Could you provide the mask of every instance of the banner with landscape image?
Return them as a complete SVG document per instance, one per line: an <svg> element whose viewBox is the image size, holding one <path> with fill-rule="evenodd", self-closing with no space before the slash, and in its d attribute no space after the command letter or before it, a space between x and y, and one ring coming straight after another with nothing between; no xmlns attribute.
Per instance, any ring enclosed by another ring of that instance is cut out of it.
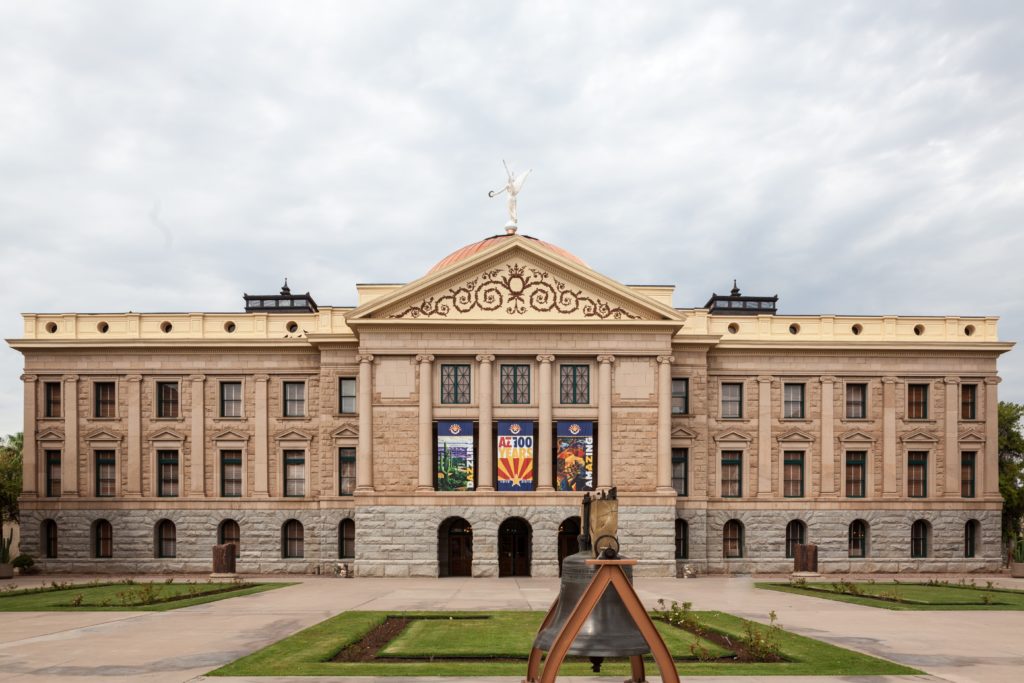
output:
<svg viewBox="0 0 1024 683"><path fill-rule="evenodd" d="M438 421L437 426L437 449L436 490L441 491L457 491L474 490L474 468L475 458L473 432L473 423L469 421Z"/></svg>
<svg viewBox="0 0 1024 683"><path fill-rule="evenodd" d="M594 484L593 477L594 471L593 448L593 423L589 421L558 421L556 429L556 489L563 491L592 491Z"/></svg>
<svg viewBox="0 0 1024 683"><path fill-rule="evenodd" d="M534 487L534 444L533 423L529 421L498 421L497 440L497 491L532 491Z"/></svg>

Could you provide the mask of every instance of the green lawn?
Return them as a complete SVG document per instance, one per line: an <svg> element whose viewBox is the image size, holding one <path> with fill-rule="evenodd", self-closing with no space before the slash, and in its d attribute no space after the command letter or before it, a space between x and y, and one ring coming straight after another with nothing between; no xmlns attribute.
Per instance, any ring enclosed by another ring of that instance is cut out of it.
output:
<svg viewBox="0 0 1024 683"><path fill-rule="evenodd" d="M845 584L847 590L840 589L844 584L834 584L830 582L809 582L805 584L777 583L758 583L756 587L767 589L892 610L1024 610L1024 591L1005 589L972 587L966 585L948 584L933 585L917 583L875 582ZM849 586L853 586L860 595L850 593Z"/></svg>
<svg viewBox="0 0 1024 683"><path fill-rule="evenodd" d="M51 611L163 611L261 592L290 585L285 583L193 583L137 582L130 584L124 582L107 584L62 585L58 588L48 588L44 590L26 589L0 593L0 612Z"/></svg>
<svg viewBox="0 0 1024 683"><path fill-rule="evenodd" d="M350 612L328 619L210 673L219 676L267 676L310 675L333 676L468 676L524 674L528 653L543 612L426 613ZM658 626L677 661L680 675L897 675L922 673L913 669L783 631L779 636L785 662L769 663L698 662L690 652L691 635L659 622ZM388 644L376 662L330 662L347 645L355 643L389 616L421 617ZM704 625L734 640L743 635L745 620L718 612L697 612ZM622 677L629 673L628 662L612 660L605 663L600 674ZM562 675L592 675L589 662L570 661L561 668ZM467 657L466 661L386 661L388 657ZM714 655L726 656L730 653L715 645L705 642ZM486 619L448 619L448 617L480 616ZM496 661L488 658L514 658L519 661ZM653 674L657 667L650 661L648 671Z"/></svg>

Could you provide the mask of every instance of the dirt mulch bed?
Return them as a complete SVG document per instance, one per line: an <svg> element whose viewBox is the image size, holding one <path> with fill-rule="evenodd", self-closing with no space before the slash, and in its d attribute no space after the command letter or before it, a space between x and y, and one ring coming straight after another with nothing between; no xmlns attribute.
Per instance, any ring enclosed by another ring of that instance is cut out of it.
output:
<svg viewBox="0 0 1024 683"><path fill-rule="evenodd" d="M343 648L331 661L338 662L365 662L374 661L379 650L400 634L413 619L403 617L388 617L384 622L367 633L362 639Z"/></svg>

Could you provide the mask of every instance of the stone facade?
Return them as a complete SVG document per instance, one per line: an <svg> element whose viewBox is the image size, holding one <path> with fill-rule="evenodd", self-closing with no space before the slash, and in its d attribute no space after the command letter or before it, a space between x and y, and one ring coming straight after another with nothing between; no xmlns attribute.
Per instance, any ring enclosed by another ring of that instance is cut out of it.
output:
<svg viewBox="0 0 1024 683"><path fill-rule="evenodd" d="M473 246L409 285L361 285L359 306L302 311L213 314L26 315L23 337L9 342L25 356L25 480L22 545L48 571L207 571L221 522L234 519L240 528L240 572L329 572L344 561L362 576L438 576L445 519L462 518L472 530L472 576L499 575L499 528L507 519L524 519L529 529L529 572L537 577L557 575L560 525L578 513L580 493L553 490L553 424L561 419L594 423L597 485L619 489L622 552L640 559L638 575L675 576L685 563L702 572L786 571L785 530L790 520L803 520L823 571L971 571L998 567L1000 505L996 465L997 358L1013 345L998 339L995 318L741 315L672 306L672 287L621 285L531 238L505 235ZM534 492L495 492L494 442L477 444L476 491L434 491L434 438L438 420L495 421L507 418L538 424ZM471 367L469 402L454 404L441 401L441 366L453 362ZM529 402L505 405L500 399L500 367L512 363L529 367ZM586 366L590 381L586 398L572 404L560 401L559 365ZM865 452L865 496L851 498L846 490L849 452ZM723 452L740 453L740 496L722 496ZM910 498L907 463L911 453L926 453L925 495ZM723 527L731 519L744 525L743 557L723 558ZM178 457L177 495L160 495L160 452ZM866 558L849 558L848 525L859 518L869 527ZM225 452L241 454L241 496L225 496ZM283 526L290 519L303 524L303 556L284 558ZM114 495L99 496L97 452L114 454ZM786 452L802 456L801 496L785 496ZM176 525L175 557L159 557L156 527L165 518ZM919 519L930 524L926 557L910 557L910 526ZM113 526L112 557L97 558L94 521L105 519ZM727 418L722 409L722 383L742 385L741 414ZM354 557L340 559L339 525L344 518L355 521ZM174 416L158 415L158 381L178 388ZM241 383L239 415L227 417L221 407L224 383ZM847 417L847 387L866 385L864 417ZM355 454L355 490L342 492L340 449ZM285 383L301 384L304 400L299 415L285 416ZM97 387L112 381L115 391L111 414L97 418ZM802 414L787 417L784 400L789 383L803 387ZM686 495L674 490L672 452L686 454ZM973 496L963 497L961 456L974 453ZM688 410L672 411L672 381L688 381ZM907 403L911 385L926 387L925 415L914 416ZM57 523L56 557L47 557L44 521ZM677 557L676 518L686 521L685 558ZM288 495L286 456L301 482L299 495ZM977 521L973 557L966 557L965 524ZM342 410L341 380L356 382L357 394ZM59 456L61 480L55 491L46 461ZM46 405L56 385L61 405Z"/></svg>

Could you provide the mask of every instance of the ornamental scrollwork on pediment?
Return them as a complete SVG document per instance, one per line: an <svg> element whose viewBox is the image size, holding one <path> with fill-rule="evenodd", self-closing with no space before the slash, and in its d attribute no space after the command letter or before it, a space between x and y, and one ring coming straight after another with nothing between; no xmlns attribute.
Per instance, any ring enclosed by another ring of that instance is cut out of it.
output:
<svg viewBox="0 0 1024 683"><path fill-rule="evenodd" d="M410 306L388 317L395 318L419 318L429 316L448 317L452 312L467 313L477 310L488 312L501 310L510 315L524 315L529 311L542 313L555 312L563 314L581 313L583 317L605 320L640 320L640 316L572 287L546 271L513 263L486 271L458 287L452 288L440 295L426 298L418 305Z"/></svg>

